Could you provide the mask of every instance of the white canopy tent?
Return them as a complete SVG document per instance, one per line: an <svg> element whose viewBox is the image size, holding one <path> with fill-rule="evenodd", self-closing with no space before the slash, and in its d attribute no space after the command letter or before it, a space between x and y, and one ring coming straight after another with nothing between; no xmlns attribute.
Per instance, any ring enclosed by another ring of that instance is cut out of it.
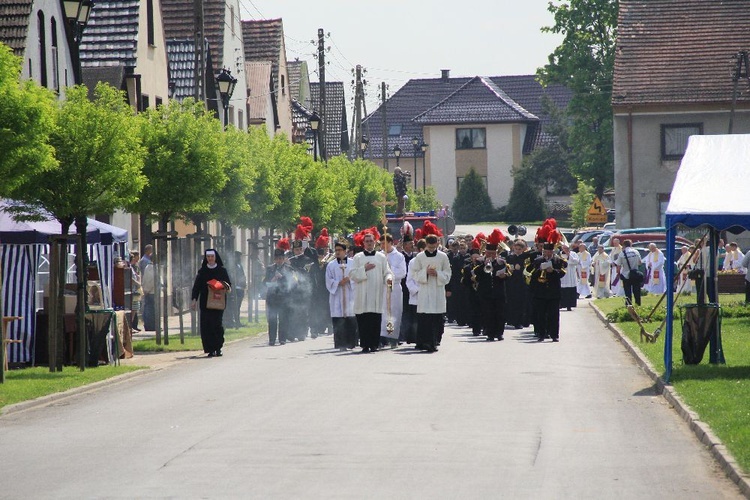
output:
<svg viewBox="0 0 750 500"><path fill-rule="evenodd" d="M705 227L710 233L710 266L706 273L708 301L718 303L718 292L716 284L716 249L719 231L740 232L744 229L750 229L750 198L747 193L750 182L750 135L719 135L699 136L690 136L686 151L677 174L666 213L667 243L669 249L674 247L676 231L680 225L690 228ZM669 380L672 369L672 343L674 295L667 293L667 314L664 359L666 371L665 380ZM674 277L674 254L667 251L667 282L672 284Z"/></svg>

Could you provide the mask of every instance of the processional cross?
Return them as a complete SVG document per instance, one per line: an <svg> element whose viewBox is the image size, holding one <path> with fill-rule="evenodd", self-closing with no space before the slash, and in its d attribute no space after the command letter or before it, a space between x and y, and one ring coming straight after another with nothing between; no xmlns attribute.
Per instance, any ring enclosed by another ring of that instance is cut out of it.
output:
<svg viewBox="0 0 750 500"><path fill-rule="evenodd" d="M383 234L387 234L388 232L386 209L387 206L391 206L395 204L395 202L391 202L387 201L386 194L384 190L381 194L381 197L379 201L375 201L371 204L374 206L382 208L382 212L381 222L383 225Z"/></svg>

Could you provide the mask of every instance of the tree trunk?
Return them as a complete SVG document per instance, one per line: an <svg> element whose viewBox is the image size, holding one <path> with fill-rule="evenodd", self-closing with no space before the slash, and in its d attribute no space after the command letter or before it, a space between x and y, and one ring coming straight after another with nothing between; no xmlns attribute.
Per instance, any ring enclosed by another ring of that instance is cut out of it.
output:
<svg viewBox="0 0 750 500"><path fill-rule="evenodd" d="M77 296L77 305L76 309L77 321L78 341L77 358L79 369L84 372L86 365L87 340L86 329L85 316L87 308L87 268L88 264L87 251L87 240L86 236L87 228L87 220L86 216L79 216L75 218L76 227L78 234L78 248L76 254Z"/></svg>

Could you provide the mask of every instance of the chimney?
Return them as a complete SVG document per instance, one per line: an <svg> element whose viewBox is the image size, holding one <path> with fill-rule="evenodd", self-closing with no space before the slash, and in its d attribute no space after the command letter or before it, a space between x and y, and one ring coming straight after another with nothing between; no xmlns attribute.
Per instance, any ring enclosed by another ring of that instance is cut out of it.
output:
<svg viewBox="0 0 750 500"><path fill-rule="evenodd" d="M450 70L448 69L442 69L441 72L441 80L444 82L448 82L448 81L450 77Z"/></svg>

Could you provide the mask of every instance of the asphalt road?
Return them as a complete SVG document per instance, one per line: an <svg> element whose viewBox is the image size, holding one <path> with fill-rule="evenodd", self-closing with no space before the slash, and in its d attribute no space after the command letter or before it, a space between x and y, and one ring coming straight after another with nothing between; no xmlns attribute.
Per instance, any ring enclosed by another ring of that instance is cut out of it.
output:
<svg viewBox="0 0 750 500"><path fill-rule="evenodd" d="M250 340L229 345L223 357L187 359L170 368L37 408L0 417L0 498L372 498L462 498L587 498L690 499L741 498L738 492L663 398L655 396L649 380L586 306L562 315L561 343L534 342L529 330L508 330L502 343L472 337L467 329L448 327L439 353L427 354L406 347L367 354L334 351L330 336L274 348Z"/></svg>

